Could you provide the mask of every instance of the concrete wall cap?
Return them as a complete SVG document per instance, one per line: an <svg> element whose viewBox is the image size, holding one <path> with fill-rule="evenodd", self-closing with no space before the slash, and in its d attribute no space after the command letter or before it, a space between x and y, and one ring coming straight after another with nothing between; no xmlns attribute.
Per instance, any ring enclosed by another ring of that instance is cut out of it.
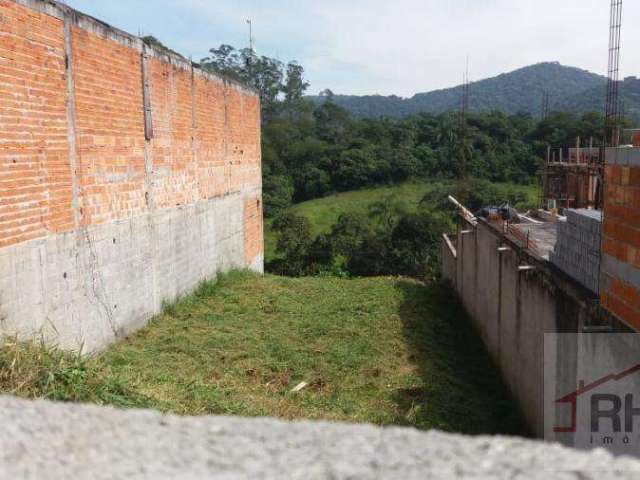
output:
<svg viewBox="0 0 640 480"><path fill-rule="evenodd" d="M380 428L371 426L305 422L291 423L270 419L247 419L228 417L203 417L195 418L166 416L150 411L120 411L109 408L22 400L9 397L0 397L0 417L3 427L0 433L0 470L3 478L79 478L110 479L117 478L158 479L181 478L344 479L350 478L421 479L511 478L530 479L574 478L575 471L584 479L609 478L626 479L638 478L640 461L628 458L614 458L602 449L589 452L574 451L559 445L508 437L470 437L433 431L425 432L404 428Z"/></svg>

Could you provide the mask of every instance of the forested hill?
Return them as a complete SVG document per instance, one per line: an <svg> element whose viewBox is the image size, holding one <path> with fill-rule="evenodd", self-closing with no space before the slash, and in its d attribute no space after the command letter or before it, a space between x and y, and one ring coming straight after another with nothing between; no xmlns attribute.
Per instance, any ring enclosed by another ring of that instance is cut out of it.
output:
<svg viewBox="0 0 640 480"><path fill-rule="evenodd" d="M566 111L578 113L584 113L592 111L603 111L603 101L605 92L600 85L564 98L558 100L552 107L556 111ZM620 85L620 107L624 115L632 119L635 126L640 120L640 79L633 77L627 77Z"/></svg>
<svg viewBox="0 0 640 480"><path fill-rule="evenodd" d="M575 111L602 110L605 96L606 78L587 71L553 62L536 64L494 77L472 83L470 89L470 110L479 112L497 110L507 114L527 112L537 116L541 114L543 92L548 90L550 97L550 106L552 110L561 109L568 107ZM419 94L407 99L395 96L355 96L333 95L334 101L354 115L360 117L401 117L422 112L440 113L459 109L462 86ZM315 96L309 98L317 102L322 102L324 97ZM640 100L636 98L639 106Z"/></svg>

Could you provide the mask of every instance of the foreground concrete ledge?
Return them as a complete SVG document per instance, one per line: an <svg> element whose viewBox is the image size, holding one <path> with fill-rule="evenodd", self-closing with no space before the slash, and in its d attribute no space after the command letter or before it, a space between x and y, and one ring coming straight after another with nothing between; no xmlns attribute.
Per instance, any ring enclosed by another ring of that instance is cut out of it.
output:
<svg viewBox="0 0 640 480"><path fill-rule="evenodd" d="M292 423L269 419L247 419L228 417L181 418L148 411L120 411L109 408L25 401L9 397L0 397L0 479L50 479L73 478L113 479L128 478L161 479L371 479L454 479L458 478L529 479L569 478L574 479L639 478L640 461L624 458L615 459L602 450L587 453L569 450L564 447L521 439L493 437L470 437L409 429L308 422Z"/></svg>

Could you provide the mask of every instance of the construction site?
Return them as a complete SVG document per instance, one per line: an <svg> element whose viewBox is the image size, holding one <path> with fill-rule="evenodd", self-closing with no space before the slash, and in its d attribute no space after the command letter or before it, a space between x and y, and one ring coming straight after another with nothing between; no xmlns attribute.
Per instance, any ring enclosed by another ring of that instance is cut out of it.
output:
<svg viewBox="0 0 640 480"><path fill-rule="evenodd" d="M474 169L467 120L470 90L468 59L457 130L447 124L446 177L428 177L416 208L435 205L424 218L388 201L369 204L375 227L358 223L328 202L339 222L313 240L302 215L264 219L275 177L294 206L294 178L276 173L265 160L277 156L263 135L263 126L283 131L303 157L335 148L339 162L327 168L359 166L377 146L354 149L358 136L347 142L293 140L292 130L262 117L267 108L261 89L170 50L152 37L137 37L55 0L0 0L0 67L3 186L0 196L0 391L0 478L334 478L638 478L640 463L640 385L640 299L640 130L627 129L619 98L622 0L611 0L606 112L602 137L577 138L570 146L531 141L531 176L540 164L538 205L529 175L523 212L506 203L471 210L467 169ZM417 274L393 270L349 272L344 252L365 241L367 262L411 260ZM280 251L290 247L301 265L299 274L269 274L269 239ZM453 163L457 171L456 222L440 200L456 185L449 173ZM302 262L319 256L328 269L304 270ZM359 197L349 197L341 208L348 213L363 205ZM326 171L304 166L304 183ZM333 128L333 105L329 102L327 132L351 127ZM374 189L358 188L377 200L383 187ZM299 64L286 65L303 84ZM249 24L249 59L254 58L251 20ZM544 92L543 116L550 114L549 95ZM268 239L281 223L293 227ZM391 225L390 210L398 210L398 225ZM404 158L392 155L389 165L397 166ZM355 190L339 191L342 200Z"/></svg>
<svg viewBox="0 0 640 480"><path fill-rule="evenodd" d="M579 347L581 335L590 334L592 339L602 339L604 334L636 334L640 328L640 135L638 130L623 130L618 97L622 2L614 0L611 5L609 76L606 100L606 135L595 146L592 138L585 145L579 138L572 147L549 146L542 170L540 208L524 213L516 212L506 206L472 213L451 196L459 211L458 229L454 234L444 235L442 243L442 274L453 284L505 380L519 403L533 432L538 436L576 447L576 398L587 389L584 383L595 380L586 377L578 359L585 354ZM590 357L617 372L634 372L638 354L629 347L603 347L588 352ZM559 341L551 345L555 352L549 352L545 336L571 334L572 340ZM558 379L554 391L545 391L544 378L550 368ZM573 412L563 407L566 399L555 400L572 390ZM549 357L558 358L566 359L554 365L548 363ZM613 429L620 432L620 425L612 420ZM632 404L627 394L627 408ZM627 433L632 430L628 419ZM631 384L637 389L637 379Z"/></svg>

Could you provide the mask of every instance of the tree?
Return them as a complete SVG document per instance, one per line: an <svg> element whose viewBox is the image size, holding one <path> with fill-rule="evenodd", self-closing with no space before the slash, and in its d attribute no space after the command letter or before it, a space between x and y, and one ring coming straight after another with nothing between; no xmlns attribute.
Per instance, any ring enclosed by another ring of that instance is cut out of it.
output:
<svg viewBox="0 0 640 480"><path fill-rule="evenodd" d="M304 80L304 68L296 62L291 62L287 65L286 82L283 89L285 97L284 99L285 103L294 105L302 99L305 92L308 88L310 84Z"/></svg>
<svg viewBox="0 0 640 480"><path fill-rule="evenodd" d="M265 212L266 217L271 217L276 215L291 205L294 192L294 188L290 177L285 175L266 175L263 183Z"/></svg>
<svg viewBox="0 0 640 480"><path fill-rule="evenodd" d="M346 131L349 121L349 115L346 110L330 101L326 101L314 110L314 115L316 123L316 132L318 137L329 142L337 143L339 139Z"/></svg>
<svg viewBox="0 0 640 480"><path fill-rule="evenodd" d="M290 212L286 212L276 217L272 227L278 236L276 250L282 257L282 262L278 265L283 274L293 276L299 276L304 274L308 265L307 260L312 242L310 223L307 218Z"/></svg>
<svg viewBox="0 0 640 480"><path fill-rule="evenodd" d="M372 203L369 207L369 217L378 223L384 230L391 230L396 224L399 218L408 213L408 207L405 201L396 194L391 194L386 196L380 201Z"/></svg>
<svg viewBox="0 0 640 480"><path fill-rule="evenodd" d="M371 226L366 216L358 213L348 212L340 215L337 222L333 226L329 237L333 246L333 251L338 254L348 258L357 250L363 238L371 232Z"/></svg>
<svg viewBox="0 0 640 480"><path fill-rule="evenodd" d="M439 213L424 211L420 213L409 214L402 217L391 233L391 252L396 273L421 278L434 278L438 269L438 263L441 234L448 228L448 223Z"/></svg>

